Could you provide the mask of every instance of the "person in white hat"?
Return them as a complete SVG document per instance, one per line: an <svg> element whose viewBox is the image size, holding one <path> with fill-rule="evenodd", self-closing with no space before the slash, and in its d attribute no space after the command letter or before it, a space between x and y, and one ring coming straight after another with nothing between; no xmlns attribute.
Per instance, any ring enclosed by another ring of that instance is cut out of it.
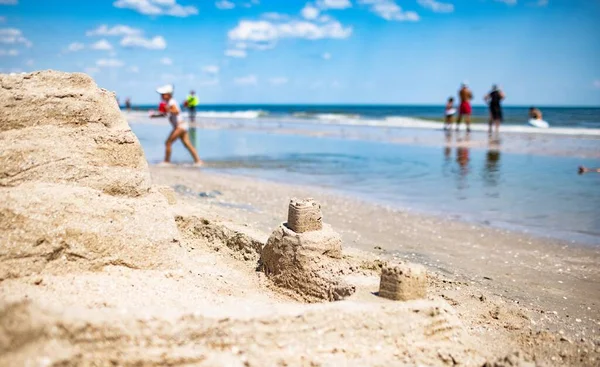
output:
<svg viewBox="0 0 600 367"><path fill-rule="evenodd" d="M165 144L165 163L170 163L172 148L172 144L179 138L192 156L196 165L201 165L202 163L195 148L193 146L190 141L188 131L189 127L187 123L183 120L179 106L177 102L173 97L174 89L173 85L166 85L156 89L156 91L161 95L162 100L166 102L167 106L167 116L173 128ZM165 114L160 113L151 115L151 117L164 117Z"/></svg>

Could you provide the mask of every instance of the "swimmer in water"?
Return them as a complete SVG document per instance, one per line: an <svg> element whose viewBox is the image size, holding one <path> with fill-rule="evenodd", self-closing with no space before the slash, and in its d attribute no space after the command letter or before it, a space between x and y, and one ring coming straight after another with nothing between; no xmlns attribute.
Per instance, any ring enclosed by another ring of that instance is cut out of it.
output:
<svg viewBox="0 0 600 367"><path fill-rule="evenodd" d="M587 168L583 166L579 166L578 168L578 172L580 175L586 173L594 172L595 173L600 173L600 168Z"/></svg>
<svg viewBox="0 0 600 367"><path fill-rule="evenodd" d="M193 146L190 141L188 130L189 127L187 123L183 121L178 103L173 97L174 89L172 85L166 85L155 90L160 94L162 99L167 105L167 115L173 129L165 143L165 156L164 163L170 163L172 148L172 144L178 139L180 139L193 158L196 165L202 165L203 163L200 159L195 148ZM155 114L153 114L149 117L163 117L166 115L162 113Z"/></svg>
<svg viewBox="0 0 600 367"><path fill-rule="evenodd" d="M538 109L534 107L531 107L529 110L529 117L532 119L538 120L542 120L543 119L542 112Z"/></svg>

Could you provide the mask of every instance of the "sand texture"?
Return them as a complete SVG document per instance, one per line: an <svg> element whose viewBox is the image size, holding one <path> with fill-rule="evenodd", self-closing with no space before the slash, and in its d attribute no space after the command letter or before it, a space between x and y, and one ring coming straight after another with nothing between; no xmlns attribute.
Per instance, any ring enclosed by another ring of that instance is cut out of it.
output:
<svg viewBox="0 0 600 367"><path fill-rule="evenodd" d="M427 293L427 278L425 268L419 265L409 264L390 264L383 268L380 280L379 296L393 300L405 301L425 298Z"/></svg>
<svg viewBox="0 0 600 367"><path fill-rule="evenodd" d="M286 218L290 198L312 197L321 204L324 217L343 240L342 259L336 262L339 276L357 289L347 300L359 302L393 302L377 296L382 268L388 264L417 263L427 267L427 300L447 302L456 311L468 334L477 339L477 352L485 356L489 366L502 366L517 361L526 367L528 362L543 366L597 366L600 355L598 305L600 301L600 270L596 265L600 258L596 249L571 246L563 242L455 221L420 215L366 202L321 188L277 183L250 178L185 168L151 167L153 182L174 187L179 191L178 203L217 217L222 221L238 223L240 227L269 234ZM213 197L202 197L199 193L215 191L223 194ZM268 235L264 234L259 237L266 243ZM282 287L275 287L275 292L282 292Z"/></svg>
<svg viewBox="0 0 600 367"><path fill-rule="evenodd" d="M320 205L312 199L308 199L300 200L294 197L290 202L288 216L287 227L297 233L301 233L311 231L318 231L322 229L322 214Z"/></svg>
<svg viewBox="0 0 600 367"><path fill-rule="evenodd" d="M533 324L526 310L491 292L429 270L426 280L427 294L424 299L400 302L377 296L382 268L398 262L391 257L346 246L347 231L340 234L328 224L320 230L297 233L283 225L289 187L268 185L206 175L196 170L154 169L152 181L139 144L120 114L112 94L100 89L88 76L48 71L14 76L0 75L1 124L0 134L0 366L341 366L439 366L462 365L466 366L545 365L597 365L598 340L588 333L584 341ZM170 189L185 184L192 190L218 185L229 203L189 198ZM241 203L247 203L259 197L265 211L239 210ZM253 191L236 198L235 193L241 185ZM325 215L337 213L333 208L323 205ZM267 196L278 203L276 210L268 205Z"/></svg>
<svg viewBox="0 0 600 367"><path fill-rule="evenodd" d="M339 277L340 271L346 264L342 261L341 237L325 224L321 230L302 233L297 233L288 228L285 224L281 224L271 235L262 251L261 260L262 268L267 276L277 285L291 290L306 301L338 301L355 293L355 287L347 283Z"/></svg>

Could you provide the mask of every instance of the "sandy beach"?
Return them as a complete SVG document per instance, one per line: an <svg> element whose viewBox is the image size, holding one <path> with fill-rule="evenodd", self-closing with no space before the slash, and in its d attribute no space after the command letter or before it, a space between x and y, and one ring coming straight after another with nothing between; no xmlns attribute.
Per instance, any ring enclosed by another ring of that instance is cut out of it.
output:
<svg viewBox="0 0 600 367"><path fill-rule="evenodd" d="M22 75L0 75L0 107L11 112L0 116L0 289L0 365L30 366L99 365L300 366L379 365L552 366L556 365L593 366L600 361L599 248L397 209L316 186L274 182L184 166L158 167L146 163L150 159L118 108L113 94L99 88L89 76L48 71ZM312 198L321 205L323 228L297 233L285 225L292 198ZM403 286L419 283L426 294L407 300L390 300L380 296L380 275L391 269L405 269ZM423 265L428 276L419 278L415 275Z"/></svg>
<svg viewBox="0 0 600 367"><path fill-rule="evenodd" d="M313 197L323 205L327 220L341 233L347 246L374 253L383 258L397 258L426 265L441 276L465 284L464 289L446 290L446 296L452 298L461 297L457 305L475 298L479 291L498 296L507 304L516 305L527 313L532 324L540 324L554 331L563 331L578 339L598 333L600 294L598 289L600 252L597 248L588 248L545 238L538 238L514 232L406 212L370 203L322 189L282 184L236 176L204 172L193 169L151 167L153 182L177 188L183 199L209 206L208 210L234 222L245 224L266 234L276 227L285 215L287 202L293 197ZM223 193L215 198L201 198L197 194L213 192Z"/></svg>

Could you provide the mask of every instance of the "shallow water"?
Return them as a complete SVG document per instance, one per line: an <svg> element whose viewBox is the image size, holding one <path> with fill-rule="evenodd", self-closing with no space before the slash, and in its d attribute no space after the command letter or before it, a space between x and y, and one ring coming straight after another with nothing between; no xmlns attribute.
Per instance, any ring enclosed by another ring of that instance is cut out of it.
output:
<svg viewBox="0 0 600 367"><path fill-rule="evenodd" d="M207 169L280 181L321 186L338 190L369 200L384 203L404 209L412 210L555 237L585 244L600 245L600 174L576 175L577 165L600 166L600 160L552 156L507 153L497 149L393 144L387 142L274 134L263 132L235 130L199 130L193 132L194 141L202 158L208 162ZM140 140L150 163L160 162L163 157L163 142L169 132L169 126L133 124L132 128ZM189 156L179 142L174 148L173 159L175 163L189 162ZM442 133L438 139L445 140Z"/></svg>

